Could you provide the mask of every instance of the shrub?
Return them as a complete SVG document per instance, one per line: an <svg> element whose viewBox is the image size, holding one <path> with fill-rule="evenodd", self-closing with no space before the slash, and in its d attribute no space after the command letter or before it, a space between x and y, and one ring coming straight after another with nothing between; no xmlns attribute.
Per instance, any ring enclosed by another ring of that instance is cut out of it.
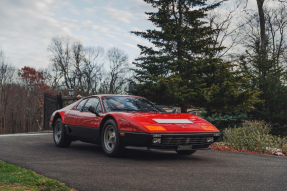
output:
<svg viewBox="0 0 287 191"><path fill-rule="evenodd" d="M284 144L283 142L282 149L282 153L287 154L287 142L286 139Z"/></svg>
<svg viewBox="0 0 287 191"><path fill-rule="evenodd" d="M223 140L226 144L227 145L237 150L244 150L260 152L268 153L273 152L267 147L282 149L282 151L286 154L287 150L287 146L286 139L275 136L270 134L271 129L271 125L266 123L263 121L253 121L249 122L243 122L242 127L234 128L228 128L224 130L223 136Z"/></svg>
<svg viewBox="0 0 287 191"><path fill-rule="evenodd" d="M230 127L241 126L242 122L248 118L246 113L242 113L244 114L228 114L222 115L214 114L210 115L206 114L201 114L201 117L208 121L214 125L220 130L224 129L228 127Z"/></svg>

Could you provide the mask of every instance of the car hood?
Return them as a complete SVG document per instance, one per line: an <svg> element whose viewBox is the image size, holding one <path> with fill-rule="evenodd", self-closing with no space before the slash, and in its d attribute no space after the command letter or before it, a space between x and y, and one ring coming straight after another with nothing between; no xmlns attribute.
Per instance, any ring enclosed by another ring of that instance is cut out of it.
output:
<svg viewBox="0 0 287 191"><path fill-rule="evenodd" d="M145 131L154 132L170 133L171 132L177 133L184 132L219 132L219 130L215 128L212 124L205 120L197 116L192 114L182 113L121 113L124 115L132 121L137 122L135 123L139 124L145 128ZM164 128L166 130L150 130L149 127L151 126L160 126ZM205 128L208 127L210 128Z"/></svg>

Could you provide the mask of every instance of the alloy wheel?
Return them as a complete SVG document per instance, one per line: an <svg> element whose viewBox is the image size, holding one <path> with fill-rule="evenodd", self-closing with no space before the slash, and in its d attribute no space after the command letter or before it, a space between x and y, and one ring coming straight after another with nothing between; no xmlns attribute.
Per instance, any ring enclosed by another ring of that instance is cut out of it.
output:
<svg viewBox="0 0 287 191"><path fill-rule="evenodd" d="M55 127L54 137L56 142L59 143L61 141L62 135L62 131L61 124L59 123L57 123Z"/></svg>
<svg viewBox="0 0 287 191"><path fill-rule="evenodd" d="M104 144L106 149L110 152L112 152L114 149L116 145L116 133L115 129L112 125L108 125L105 129L104 136Z"/></svg>

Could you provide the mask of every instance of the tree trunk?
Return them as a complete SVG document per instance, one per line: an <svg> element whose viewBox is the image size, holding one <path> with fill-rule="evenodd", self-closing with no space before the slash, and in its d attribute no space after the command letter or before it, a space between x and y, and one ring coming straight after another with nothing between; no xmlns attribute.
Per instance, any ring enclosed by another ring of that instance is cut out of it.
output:
<svg viewBox="0 0 287 191"><path fill-rule="evenodd" d="M267 41L266 37L265 18L263 8L264 0L257 0L258 11L259 15L260 27L261 43L261 46L263 53L266 53L266 47Z"/></svg>
<svg viewBox="0 0 287 191"><path fill-rule="evenodd" d="M179 38L177 44L178 58L177 58L179 62L179 74L182 74L183 72L182 65L181 60L182 62L182 40L180 36L177 38ZM176 32L179 33L180 29L182 26L182 21L183 23L182 18L183 15L182 10L182 3L181 5L182 1L180 0L179 0L178 5L179 16L178 21L178 25L177 27L179 31Z"/></svg>
<svg viewBox="0 0 287 191"><path fill-rule="evenodd" d="M181 106L181 113L188 113L187 110L187 105L183 105L185 106Z"/></svg>
<svg viewBox="0 0 287 191"><path fill-rule="evenodd" d="M266 24L265 17L263 8L264 2L266 0L257 0L258 12L259 16L260 30L261 43L260 58L260 65L261 73L260 71L261 79L264 83L268 74L267 63L268 63L267 46L266 28ZM261 103L263 107L267 108L266 101L266 89L264 85L262 84L259 85L259 86L263 93L260 97L261 100L263 100L265 101Z"/></svg>
<svg viewBox="0 0 287 191"><path fill-rule="evenodd" d="M3 113L2 114L2 121L1 119L3 130L3 134L7 133L6 132L5 125L5 117ZM3 111L2 110L2 112L3 112Z"/></svg>

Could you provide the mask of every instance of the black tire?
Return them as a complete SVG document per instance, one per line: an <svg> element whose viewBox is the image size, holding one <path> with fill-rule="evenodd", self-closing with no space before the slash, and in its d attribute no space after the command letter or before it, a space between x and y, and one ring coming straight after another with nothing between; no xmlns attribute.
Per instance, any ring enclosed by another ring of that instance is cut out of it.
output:
<svg viewBox="0 0 287 191"><path fill-rule="evenodd" d="M69 147L72 141L69 136L65 133L65 129L63 125L62 121L59 117L59 119L57 119L54 125L53 130L53 134L54 142L56 146L61 148L65 148Z"/></svg>
<svg viewBox="0 0 287 191"><path fill-rule="evenodd" d="M105 123L101 133L101 144L103 149L107 156L112 157L119 157L123 154L124 148L124 147L120 140L120 137L117 124L113 119L109 119Z"/></svg>
<svg viewBox="0 0 287 191"><path fill-rule="evenodd" d="M177 150L176 152L180 155L190 155L196 152L196 150Z"/></svg>

